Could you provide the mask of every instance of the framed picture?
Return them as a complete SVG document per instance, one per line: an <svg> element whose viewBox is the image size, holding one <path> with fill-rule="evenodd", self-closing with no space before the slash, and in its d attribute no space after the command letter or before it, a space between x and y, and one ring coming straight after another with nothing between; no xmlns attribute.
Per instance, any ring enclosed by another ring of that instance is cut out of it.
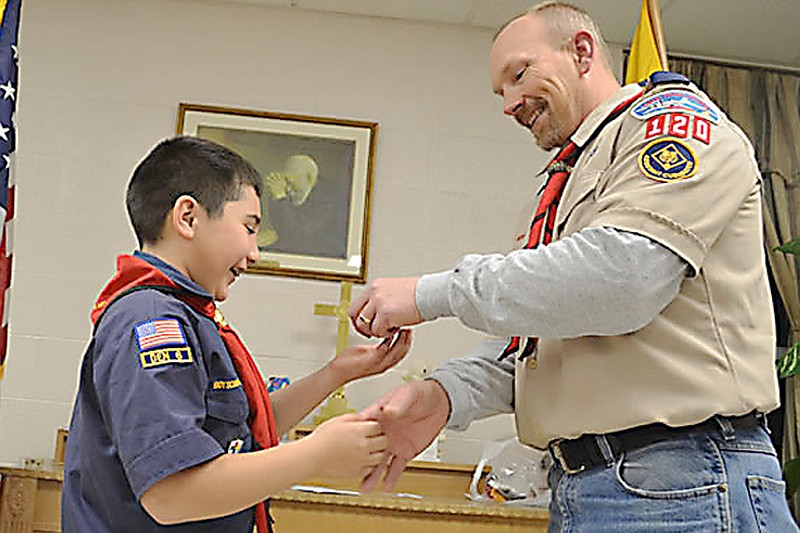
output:
<svg viewBox="0 0 800 533"><path fill-rule="evenodd" d="M252 164L264 178L262 197L262 220L258 235L260 258L249 272L328 280L366 282L371 190L377 128L378 123L181 103L178 114L178 133L209 139L227 147L240 154Z"/></svg>

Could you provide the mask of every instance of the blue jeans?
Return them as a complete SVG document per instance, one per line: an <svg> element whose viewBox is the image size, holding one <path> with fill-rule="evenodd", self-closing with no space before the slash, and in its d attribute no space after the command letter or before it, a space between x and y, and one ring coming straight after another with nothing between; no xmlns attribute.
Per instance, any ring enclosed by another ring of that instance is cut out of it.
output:
<svg viewBox="0 0 800 533"><path fill-rule="evenodd" d="M552 492L548 533L715 533L787 533L800 531L791 516L785 496L785 488L778 459L767 433L761 426L735 431L723 422L719 431L693 433L624 453L609 467L600 466L577 474L565 474L557 463L550 469L548 481Z"/></svg>

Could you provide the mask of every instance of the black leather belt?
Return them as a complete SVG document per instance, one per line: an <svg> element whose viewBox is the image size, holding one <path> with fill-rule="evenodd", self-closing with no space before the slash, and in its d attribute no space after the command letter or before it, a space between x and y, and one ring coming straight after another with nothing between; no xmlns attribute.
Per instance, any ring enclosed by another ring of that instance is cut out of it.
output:
<svg viewBox="0 0 800 533"><path fill-rule="evenodd" d="M656 423L602 435L587 434L575 439L558 439L550 442L548 448L553 458L566 473L574 474L598 466L610 466L622 453L640 448L658 442L687 436L692 433L723 432L726 427L743 430L765 424L763 414L752 413L736 417L716 416L699 424L674 428L660 423Z"/></svg>

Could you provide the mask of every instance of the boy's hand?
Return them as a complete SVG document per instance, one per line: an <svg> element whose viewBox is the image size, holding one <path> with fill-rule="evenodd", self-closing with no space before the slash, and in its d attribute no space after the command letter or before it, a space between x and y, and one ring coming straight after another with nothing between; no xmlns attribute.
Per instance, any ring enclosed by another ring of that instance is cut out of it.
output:
<svg viewBox="0 0 800 533"><path fill-rule="evenodd" d="M368 419L365 415L352 413L339 416L329 420L320 425L306 439L310 458L316 465L314 477L331 478L362 478L384 461L387 445L387 440L379 423Z"/></svg>
<svg viewBox="0 0 800 533"><path fill-rule="evenodd" d="M362 345L349 347L328 363L329 368L345 383L368 376L379 374L396 365L408 352L411 346L412 336L410 330L401 330L394 336L386 339L378 345Z"/></svg>

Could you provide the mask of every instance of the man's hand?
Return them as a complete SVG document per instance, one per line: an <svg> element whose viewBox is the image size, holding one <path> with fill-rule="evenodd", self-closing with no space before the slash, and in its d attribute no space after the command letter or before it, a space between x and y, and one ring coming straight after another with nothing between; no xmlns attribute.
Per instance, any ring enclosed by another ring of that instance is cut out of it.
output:
<svg viewBox="0 0 800 533"><path fill-rule="evenodd" d="M384 490L391 490L399 478L406 464L428 446L444 427L448 419L450 411L449 399L445 391L439 383L433 380L426 380L407 383L392 390L361 413L379 422L388 440L388 455L365 477L361 489L366 492L374 490L382 479Z"/></svg>
<svg viewBox="0 0 800 533"><path fill-rule="evenodd" d="M348 312L355 329L361 334L367 337L388 337L399 328L421 323L423 319L416 306L415 293L418 278L384 278L373 281L351 304Z"/></svg>

